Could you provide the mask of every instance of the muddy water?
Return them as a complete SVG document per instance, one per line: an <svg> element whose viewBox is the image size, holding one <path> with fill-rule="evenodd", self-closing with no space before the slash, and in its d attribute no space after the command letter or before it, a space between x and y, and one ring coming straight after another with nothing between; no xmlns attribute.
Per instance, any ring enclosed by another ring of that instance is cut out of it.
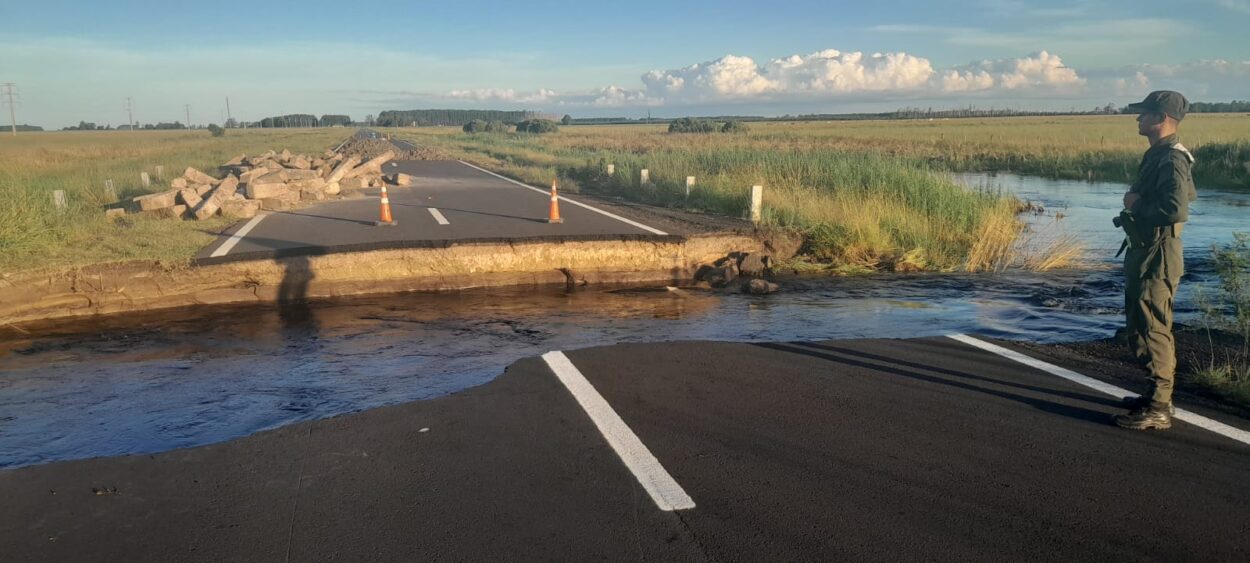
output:
<svg viewBox="0 0 1250 563"><path fill-rule="evenodd" d="M45 327L32 334L0 332L0 467L127 453L145 453L215 442L298 421L326 417L383 405L440 396L489 381L514 360L548 351L627 342L703 339L747 341L872 337L915 337L957 332L1039 341L1068 341L1107 336L1119 325L1121 284L1110 261L1119 240L1108 224L1118 207L1123 185L1056 182L1008 176L964 176L960 180L976 186L1012 191L1044 205L1048 213L1030 218L1034 231L1047 236L1061 228L1091 240L1098 268L1040 275L1017 272L989 275L904 275L786 280L784 293L763 297L693 291L678 295L659 288L619 288L467 291L449 294L415 294L330 301L304 305L194 309ZM1201 249L1230 238L1250 197L1204 191L1186 235L1193 286L1203 283L1211 272ZM1179 312L1192 314L1192 299L1183 291Z"/></svg>

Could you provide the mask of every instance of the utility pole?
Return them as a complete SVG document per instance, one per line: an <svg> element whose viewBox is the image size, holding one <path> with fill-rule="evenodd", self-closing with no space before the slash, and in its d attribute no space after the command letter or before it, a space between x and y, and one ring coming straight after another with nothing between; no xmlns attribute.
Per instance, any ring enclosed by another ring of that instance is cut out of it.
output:
<svg viewBox="0 0 1250 563"><path fill-rule="evenodd" d="M11 130L12 136L16 136L15 106L14 95L14 90L16 86L14 83L3 83L0 87L3 87L5 97L6 96L10 111L11 123Z"/></svg>
<svg viewBox="0 0 1250 563"><path fill-rule="evenodd" d="M190 105L185 103L184 107L186 112L186 128L189 129L191 128L190 121L190 115L189 113L190 109Z"/></svg>
<svg viewBox="0 0 1250 563"><path fill-rule="evenodd" d="M226 100L227 122L228 123L232 121L232 117L230 109L230 105L228 96L224 99Z"/></svg>
<svg viewBox="0 0 1250 563"><path fill-rule="evenodd" d="M133 118L132 103L131 98L127 96L126 101L126 109L128 113L129 124L131 131L135 131L135 126Z"/></svg>

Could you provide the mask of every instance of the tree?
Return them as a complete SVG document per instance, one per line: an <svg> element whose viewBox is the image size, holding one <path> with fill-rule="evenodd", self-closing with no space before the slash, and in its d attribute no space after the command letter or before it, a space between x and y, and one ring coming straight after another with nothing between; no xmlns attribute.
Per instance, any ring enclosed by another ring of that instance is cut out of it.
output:
<svg viewBox="0 0 1250 563"><path fill-rule="evenodd" d="M708 119L696 119L688 117L684 117L675 120L669 124L668 133L713 133L720 129L715 122Z"/></svg>
<svg viewBox="0 0 1250 563"><path fill-rule="evenodd" d="M734 134L746 134L749 130L748 126L743 122L735 120L731 120L724 123L720 132Z"/></svg>
<svg viewBox="0 0 1250 563"><path fill-rule="evenodd" d="M462 130L467 133L475 133L486 132L488 124L484 120L475 119L463 124Z"/></svg>
<svg viewBox="0 0 1250 563"><path fill-rule="evenodd" d="M571 125L574 119L570 116L572 115L565 114L561 120L561 124L564 125Z"/></svg>
<svg viewBox="0 0 1250 563"><path fill-rule="evenodd" d="M209 124L207 128L213 137L219 137L224 136L225 130L221 127L215 124Z"/></svg>

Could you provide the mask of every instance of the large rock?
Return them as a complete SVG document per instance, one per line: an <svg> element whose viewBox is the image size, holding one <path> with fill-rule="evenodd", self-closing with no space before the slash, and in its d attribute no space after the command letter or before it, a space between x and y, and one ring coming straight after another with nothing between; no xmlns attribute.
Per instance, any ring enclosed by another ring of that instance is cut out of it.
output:
<svg viewBox="0 0 1250 563"><path fill-rule="evenodd" d="M756 278L750 280L742 286L742 292L757 295L765 295L774 293L780 289L777 284L761 279Z"/></svg>
<svg viewBox="0 0 1250 563"><path fill-rule="evenodd" d="M265 162L264 166L272 171L278 171L286 169L280 162L274 160L270 160Z"/></svg>
<svg viewBox="0 0 1250 563"><path fill-rule="evenodd" d="M702 279L715 288L723 288L730 284L737 278L737 273L736 269L728 265L712 268L705 273Z"/></svg>
<svg viewBox="0 0 1250 563"><path fill-rule="evenodd" d="M246 155L242 155L242 154L224 163L224 166L235 166L243 164L244 160L246 159Z"/></svg>
<svg viewBox="0 0 1250 563"><path fill-rule="evenodd" d="M288 182L287 185L290 189L323 191L326 185L327 185L325 180L318 177L304 180L299 180Z"/></svg>
<svg viewBox="0 0 1250 563"><path fill-rule="evenodd" d="M267 198L260 201L261 209L269 211L284 211L291 208L291 203L284 199L280 198Z"/></svg>
<svg viewBox="0 0 1250 563"><path fill-rule="evenodd" d="M178 190L168 190L168 191L136 197L133 200L139 211L144 211L144 212L170 208L176 205Z"/></svg>
<svg viewBox="0 0 1250 563"><path fill-rule="evenodd" d="M338 195L342 190L341 185L337 182L328 182L324 187L323 191L326 195L331 196Z"/></svg>
<svg viewBox="0 0 1250 563"><path fill-rule="evenodd" d="M182 203L193 209L197 207L202 201L201 194L197 192L197 190L193 188L186 188L178 192L178 196Z"/></svg>
<svg viewBox="0 0 1250 563"><path fill-rule="evenodd" d="M246 185L245 194L248 199L259 200L277 197L286 194L289 190L286 184L281 182L277 183L250 183Z"/></svg>
<svg viewBox="0 0 1250 563"><path fill-rule="evenodd" d="M312 167L309 161L304 155L297 155L288 162L288 166L295 169L307 170Z"/></svg>
<svg viewBox="0 0 1250 563"><path fill-rule="evenodd" d="M188 187L188 189L194 190L198 196L203 197L207 193L213 189L213 186L208 184L196 184Z"/></svg>
<svg viewBox="0 0 1250 563"><path fill-rule="evenodd" d="M183 177L187 179L189 183L200 184L210 184L215 185L220 181L192 167L188 167L184 172Z"/></svg>
<svg viewBox="0 0 1250 563"><path fill-rule="evenodd" d="M273 172L264 167L259 167L245 172L239 176L240 182L244 184L251 184L256 179L272 173Z"/></svg>
<svg viewBox="0 0 1250 563"><path fill-rule="evenodd" d="M236 191L239 183L237 177L232 175L226 177L208 197L200 205L194 212L194 217L198 220L203 220L213 216L217 213L222 203L227 202Z"/></svg>
<svg viewBox="0 0 1250 563"><path fill-rule="evenodd" d="M253 217L261 210L261 202L250 200L232 200L234 199L222 203L220 210L222 216L234 219L248 219Z"/></svg>
<svg viewBox="0 0 1250 563"><path fill-rule="evenodd" d="M341 187L342 190L360 190L368 187L369 183L367 178L357 177L345 179L338 183Z"/></svg>
<svg viewBox="0 0 1250 563"><path fill-rule="evenodd" d="M387 181L396 186L411 186L414 180L412 176L402 173L396 173L386 177Z"/></svg>
<svg viewBox="0 0 1250 563"><path fill-rule="evenodd" d="M173 205L173 206L162 208L142 211L142 214L149 217L165 219L178 219L183 217L186 213L188 208L184 205Z"/></svg>
<svg viewBox="0 0 1250 563"><path fill-rule="evenodd" d="M284 148L277 158L282 162L285 163L290 161L292 157L292 153L288 149Z"/></svg>
<svg viewBox="0 0 1250 563"><path fill-rule="evenodd" d="M741 275L750 276L755 276L764 274L766 270L770 268L771 262L770 257L762 253L749 253L742 256L738 264L738 268Z"/></svg>
<svg viewBox="0 0 1250 563"><path fill-rule="evenodd" d="M345 177L346 173L352 170L361 160L357 157L352 157L344 161L334 168L329 177L327 177L327 182L332 183L340 181Z"/></svg>
<svg viewBox="0 0 1250 563"><path fill-rule="evenodd" d="M189 183L185 178L179 177L171 180L170 185L171 189L180 190L188 187Z"/></svg>
<svg viewBox="0 0 1250 563"><path fill-rule="evenodd" d="M381 174L382 165L394 158L395 152L390 150L353 169L345 174L344 178L350 178L367 174Z"/></svg>
<svg viewBox="0 0 1250 563"><path fill-rule="evenodd" d="M287 180L305 180L320 177L317 171L306 169L288 169L284 171L284 173Z"/></svg>

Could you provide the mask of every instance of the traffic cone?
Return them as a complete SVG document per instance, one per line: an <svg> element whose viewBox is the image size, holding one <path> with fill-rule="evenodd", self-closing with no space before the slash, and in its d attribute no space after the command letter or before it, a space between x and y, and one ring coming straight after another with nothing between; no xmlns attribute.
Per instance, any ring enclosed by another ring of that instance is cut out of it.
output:
<svg viewBox="0 0 1250 563"><path fill-rule="evenodd" d="M374 223L377 226L393 226L397 224L393 218L391 210L386 186L384 183L381 189L380 220Z"/></svg>
<svg viewBox="0 0 1250 563"><path fill-rule="evenodd" d="M563 223L563 219L560 217L558 201L557 184L554 179L552 183L550 207L549 208L549 216L547 220L548 223Z"/></svg>

